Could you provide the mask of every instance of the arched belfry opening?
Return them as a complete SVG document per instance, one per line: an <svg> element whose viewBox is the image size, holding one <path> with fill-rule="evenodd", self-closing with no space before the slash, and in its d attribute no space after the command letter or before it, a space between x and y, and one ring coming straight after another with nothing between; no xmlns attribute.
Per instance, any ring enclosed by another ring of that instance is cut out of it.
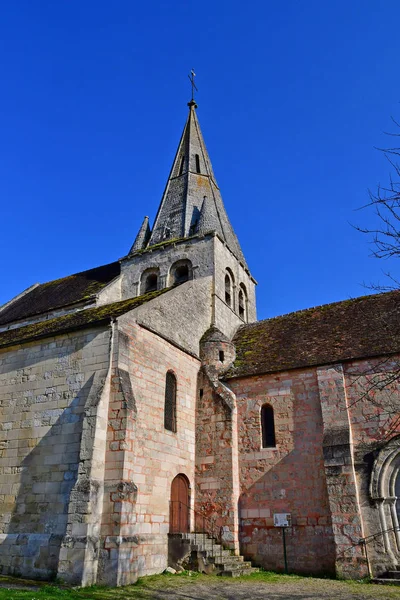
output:
<svg viewBox="0 0 400 600"><path fill-rule="evenodd" d="M183 474L178 474L173 480L171 486L170 511L170 524L169 533L186 533L190 531L190 486L188 478Z"/></svg>

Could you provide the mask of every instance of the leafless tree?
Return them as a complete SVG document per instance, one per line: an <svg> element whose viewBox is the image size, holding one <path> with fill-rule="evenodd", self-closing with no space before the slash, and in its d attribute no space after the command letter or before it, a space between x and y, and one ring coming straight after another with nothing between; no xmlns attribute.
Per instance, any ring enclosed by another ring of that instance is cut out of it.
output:
<svg viewBox="0 0 400 600"><path fill-rule="evenodd" d="M372 229L356 226L357 230L369 236L372 247L372 256L385 260L400 257L400 147L396 146L384 149L378 148L385 156L391 167L388 186L379 185L376 192L369 191L369 202L361 208L373 208L377 219L377 227ZM387 291L400 288L400 281L387 270L385 274L389 283L385 285L371 283L369 287L377 291ZM400 133L387 133L390 137L400 138ZM396 127L400 130L400 124L392 118Z"/></svg>
<svg viewBox="0 0 400 600"><path fill-rule="evenodd" d="M369 202L361 208L374 210L377 226L372 228L367 228L356 226L357 230L369 236L372 249L372 256L385 260L400 258L400 147L396 145L385 149L378 148L385 156L390 166L391 172L387 186L379 185L376 192L369 191ZM382 441L391 437L400 429L400 360L393 356L374 361L368 369L354 371L351 377L352 383L358 390L356 402L361 402L371 408L369 419L378 419L385 424L382 431ZM387 269L384 271L386 284L371 283L367 287L377 292L400 290L399 278ZM400 125L396 120L392 119L398 132L386 134L391 137L400 138Z"/></svg>

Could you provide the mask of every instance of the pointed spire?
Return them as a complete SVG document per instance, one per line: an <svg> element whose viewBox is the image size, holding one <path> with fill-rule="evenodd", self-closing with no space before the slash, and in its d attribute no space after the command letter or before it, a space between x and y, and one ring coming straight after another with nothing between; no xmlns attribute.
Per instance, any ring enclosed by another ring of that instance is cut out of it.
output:
<svg viewBox="0 0 400 600"><path fill-rule="evenodd" d="M201 209L199 218L196 230L196 233L203 234L211 231L215 231L222 236L222 233L217 211L214 200L210 200L207 196L204 196L203 203Z"/></svg>
<svg viewBox="0 0 400 600"><path fill-rule="evenodd" d="M147 244L151 233L149 223L149 217L145 215L143 222L135 239L134 243L129 252L129 255L139 250L142 250Z"/></svg>
<svg viewBox="0 0 400 600"><path fill-rule="evenodd" d="M188 103L189 113L166 186L150 237L148 245L152 246L168 239L181 239L199 232L216 231L226 243L229 248L236 257L245 264L245 260L237 238L229 221L213 171L206 147L202 135L196 113L197 105L193 99Z"/></svg>

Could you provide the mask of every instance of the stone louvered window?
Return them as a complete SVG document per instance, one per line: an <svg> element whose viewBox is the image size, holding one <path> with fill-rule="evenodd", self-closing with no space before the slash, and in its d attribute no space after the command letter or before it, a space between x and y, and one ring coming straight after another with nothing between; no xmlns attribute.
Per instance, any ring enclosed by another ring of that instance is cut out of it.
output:
<svg viewBox="0 0 400 600"><path fill-rule="evenodd" d="M177 432L176 415L176 396L177 384L175 375L170 371L166 374L165 397L164 420L164 425L165 429L173 432Z"/></svg>
<svg viewBox="0 0 400 600"><path fill-rule="evenodd" d="M191 262L187 259L183 259L173 264L170 271L169 285L179 285L193 278L193 273L192 266Z"/></svg>
<svg viewBox="0 0 400 600"><path fill-rule="evenodd" d="M262 441L262 447L265 448L276 447L275 433L274 416L274 412L272 406L268 404L264 404L261 409L261 419Z"/></svg>
<svg viewBox="0 0 400 600"><path fill-rule="evenodd" d="M140 294L144 294L150 292L158 290L159 280L159 268L149 268L144 271L141 277Z"/></svg>
<svg viewBox="0 0 400 600"><path fill-rule="evenodd" d="M149 274L146 280L145 289L145 293L158 290L157 289L157 285L158 281L157 274Z"/></svg>

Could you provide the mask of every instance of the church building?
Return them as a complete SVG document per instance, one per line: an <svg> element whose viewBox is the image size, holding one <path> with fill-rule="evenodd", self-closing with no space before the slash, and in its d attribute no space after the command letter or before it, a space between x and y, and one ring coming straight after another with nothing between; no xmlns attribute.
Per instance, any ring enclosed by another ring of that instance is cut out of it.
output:
<svg viewBox="0 0 400 600"><path fill-rule="evenodd" d="M162 572L183 549L219 547L220 563L213 554L208 566L229 563L234 574L234 556L269 570L284 570L282 542L285 535L289 571L359 578L392 570L400 563L399 501L400 465L399 384L395 374L400 350L400 291L371 295L257 321L255 282L226 212L198 121L193 99L154 224L145 217L129 252L118 261L46 283L34 285L0 308L0 573L40 579L57 578L76 585L128 585L140 576Z"/></svg>

